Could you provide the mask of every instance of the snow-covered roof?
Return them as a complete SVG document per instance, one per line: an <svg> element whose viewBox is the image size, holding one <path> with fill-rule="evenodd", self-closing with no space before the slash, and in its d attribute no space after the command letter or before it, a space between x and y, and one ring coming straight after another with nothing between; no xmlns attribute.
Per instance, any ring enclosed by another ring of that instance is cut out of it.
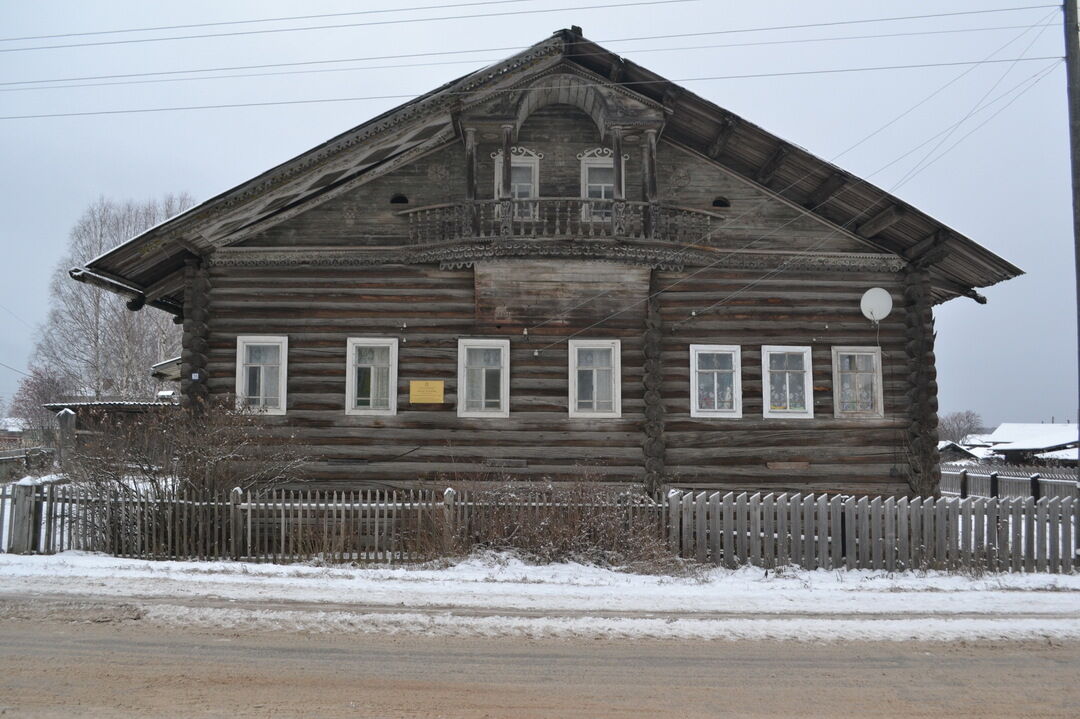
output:
<svg viewBox="0 0 1080 719"><path fill-rule="evenodd" d="M1080 448L1073 447L1071 448L1057 450L1040 453L1035 455L1038 459L1044 460L1065 461L1071 461L1075 462L1080 461Z"/></svg>
<svg viewBox="0 0 1080 719"><path fill-rule="evenodd" d="M24 432L27 428L27 424L25 420L21 418L11 417L0 418L0 431L9 432Z"/></svg>
<svg viewBox="0 0 1080 719"><path fill-rule="evenodd" d="M960 445L955 442L948 440L942 440L938 442L937 449L940 452L950 449L960 452L972 457L977 456L971 450Z"/></svg>
<svg viewBox="0 0 1080 719"><path fill-rule="evenodd" d="M966 447L977 446L988 446L990 443L990 434L967 434L960 443L961 445Z"/></svg>
<svg viewBox="0 0 1080 719"><path fill-rule="evenodd" d="M42 405L45 409L52 411L59 411L64 409L90 407L119 408L153 407L157 406L166 407L176 406L171 402L147 401L76 401L74 402L61 402Z"/></svg>
<svg viewBox="0 0 1080 719"><path fill-rule="evenodd" d="M157 363L151 366L150 371L151 376L158 379L171 380L175 381L180 379L181 363L181 357L177 356Z"/></svg>
<svg viewBox="0 0 1080 719"><path fill-rule="evenodd" d="M990 436L995 451L1029 451L1043 449L1052 449L1080 443L1080 427L1074 423L1049 424L1041 423L1006 423L999 426Z"/></svg>

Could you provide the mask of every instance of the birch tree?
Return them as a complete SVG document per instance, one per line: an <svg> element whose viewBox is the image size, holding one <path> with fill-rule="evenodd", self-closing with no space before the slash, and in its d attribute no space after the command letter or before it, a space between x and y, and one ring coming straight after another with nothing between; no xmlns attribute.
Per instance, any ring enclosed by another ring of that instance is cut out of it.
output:
<svg viewBox="0 0 1080 719"><path fill-rule="evenodd" d="M67 251L54 270L51 282L51 307L33 352L32 367L47 368L49 374L58 376L78 394L88 398L149 399L158 386L148 373L151 365L179 353L180 331L169 314L148 306L138 312L127 310L124 297L71 279L67 273L70 268L80 266L193 204L189 196L182 193L144 202L118 202L102 197L89 206L71 230Z"/></svg>

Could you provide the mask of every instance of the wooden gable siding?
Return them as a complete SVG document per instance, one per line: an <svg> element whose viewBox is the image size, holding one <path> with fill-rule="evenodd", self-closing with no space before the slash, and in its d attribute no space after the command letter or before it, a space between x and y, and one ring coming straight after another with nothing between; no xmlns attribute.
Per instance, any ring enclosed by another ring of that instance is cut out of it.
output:
<svg viewBox="0 0 1080 719"><path fill-rule="evenodd" d="M657 182L661 200L680 206L716 212L726 217L715 240L704 244L724 245L725 249L734 249L740 243L753 242L752 250L800 250L860 252L874 252L871 246L847 236L844 232L801 209L793 207L772 196L753 184L726 171L720 166L669 142L660 142L657 151ZM724 197L732 203L729 209L713 208L712 203L718 197Z"/></svg>
<svg viewBox="0 0 1080 719"><path fill-rule="evenodd" d="M328 201L243 242L240 246L259 247L302 246L370 246L399 245L408 242L408 221L395 213L415 207L459 201L465 197L464 153L460 143L454 142L363 185L338 198ZM410 201L406 204L393 204L389 201L396 195L403 195Z"/></svg>
<svg viewBox="0 0 1080 719"><path fill-rule="evenodd" d="M699 244L733 249L742 245L755 250L874 252L870 246L799 207L793 206L702 157L671 142L661 141L657 149L656 174L660 202L670 205L716 213L724 218L711 238L703 235ZM456 141L241 243L247 247L334 246L376 247L408 244L409 221L396 213L407 209L465 200L465 152ZM541 197L579 197L581 193L579 153L610 145L610 137L602 140L592 119L575 108L560 105L542 108L525 122L514 145L542 154L539 172ZM494 198L495 159L491 156L502 148L496 133L481 134L477 152L477 198ZM629 133L624 144L626 200L643 201L640 135ZM729 208L715 208L712 203L720 196L732 203ZM390 204L396 194L408 198L408 204Z"/></svg>
<svg viewBox="0 0 1080 719"><path fill-rule="evenodd" d="M567 415L568 372L565 342L534 355L534 351L587 326L583 319L570 326L538 328L527 343L518 333L504 333L475 319L473 270L447 270L415 265L355 269L278 267L213 267L208 372L211 391L219 396L234 392L236 337L240 334L289 335L288 414L265 417L266 441L292 441L300 454L317 458L309 467L314 483L353 482L403 486L421 479L512 475L532 478L575 479L586 477L628 482L639 481L643 471L639 430L642 420L640 317L607 323L582 336L622 340L623 418L573 421ZM511 342L511 417L476 420L456 416L458 337L508 337ZM345 345L349 336L399 336L398 416L370 417L345 415ZM444 380L446 393L443 405L409 405L409 380Z"/></svg>
<svg viewBox="0 0 1080 719"><path fill-rule="evenodd" d="M745 290L747 283L761 278L764 273L710 269L689 278L690 272L658 272L657 286L670 289L659 297L664 326L663 343L666 467L669 481L679 486L766 491L844 491L864 493L906 494L909 456L906 447L909 404L908 358L905 352L903 293L899 276L891 273L786 271ZM690 412L689 344L741 345L743 417L738 419L691 418ZM812 347L814 408L813 419L762 418L761 345L795 345ZM882 349L884 419L839 419L834 416L831 348L837 345L878 346ZM863 292L874 285L887 288L896 307L878 329L861 315L858 303ZM724 305L705 312L704 308L738 290L739 294ZM695 309L700 315L681 324Z"/></svg>

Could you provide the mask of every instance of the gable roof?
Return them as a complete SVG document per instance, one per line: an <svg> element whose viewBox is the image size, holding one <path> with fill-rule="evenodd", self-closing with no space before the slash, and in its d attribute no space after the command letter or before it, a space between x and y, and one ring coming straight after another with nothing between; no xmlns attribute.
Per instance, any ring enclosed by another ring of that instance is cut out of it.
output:
<svg viewBox="0 0 1080 719"><path fill-rule="evenodd" d="M459 137L454 117L464 100L507 90L510 85L566 62L665 109L664 139L710 159L886 253L928 265L936 303L962 295L986 302L975 290L1020 275L1022 271L990 251L871 184L831 164L642 67L619 56L582 37L579 27L562 31L502 61L448 83L345 132L146 231L71 272L72 277L130 296L133 310L145 303L176 314L181 312L185 260L237 242L300 213Z"/></svg>

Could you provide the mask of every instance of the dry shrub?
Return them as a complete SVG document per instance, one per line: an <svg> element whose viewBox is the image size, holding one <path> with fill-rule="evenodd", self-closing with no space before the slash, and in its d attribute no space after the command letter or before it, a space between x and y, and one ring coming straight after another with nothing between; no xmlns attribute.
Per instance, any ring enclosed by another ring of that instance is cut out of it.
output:
<svg viewBox="0 0 1080 719"><path fill-rule="evenodd" d="M451 551L467 553L482 549L513 552L525 560L541 563L571 561L656 573L681 573L683 562L674 556L667 544L664 528L664 507L640 490L608 487L587 482L578 482L553 485L511 481L497 484L465 482L452 486L456 494L449 527Z"/></svg>
<svg viewBox="0 0 1080 719"><path fill-rule="evenodd" d="M267 432L257 413L234 408L222 402L210 402L193 411L176 406L149 406L142 412L102 412L80 419L81 430L77 447L63 467L69 479L80 486L119 494L164 497L186 491L225 494L233 488L269 488L299 479L304 460L288 441L260 442L259 437Z"/></svg>

